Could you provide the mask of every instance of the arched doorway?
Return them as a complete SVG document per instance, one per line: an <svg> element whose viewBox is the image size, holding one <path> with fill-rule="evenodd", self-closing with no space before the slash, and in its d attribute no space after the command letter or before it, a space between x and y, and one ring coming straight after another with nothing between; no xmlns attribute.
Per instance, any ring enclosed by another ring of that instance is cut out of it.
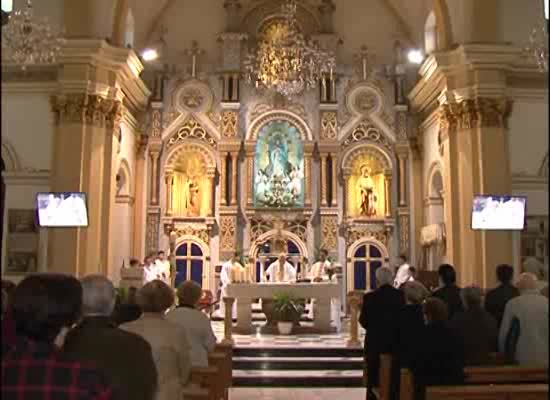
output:
<svg viewBox="0 0 550 400"><path fill-rule="evenodd" d="M376 270L389 262L389 258L387 250L383 244L373 240L369 240L361 242L350 248L350 255L348 265L348 286L354 290L372 290L376 289L376 281L375 274Z"/></svg>
<svg viewBox="0 0 550 400"><path fill-rule="evenodd" d="M176 248L175 255L176 268L175 285L176 287L185 280L192 280L194 281L203 287L203 280L204 278L203 273L206 263L206 257L200 245L190 240L186 240L181 242Z"/></svg>

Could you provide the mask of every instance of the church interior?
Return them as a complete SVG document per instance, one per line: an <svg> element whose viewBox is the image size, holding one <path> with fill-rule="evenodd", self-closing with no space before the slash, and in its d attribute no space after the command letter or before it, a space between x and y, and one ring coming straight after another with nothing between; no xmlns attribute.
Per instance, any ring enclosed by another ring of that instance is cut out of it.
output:
<svg viewBox="0 0 550 400"><path fill-rule="evenodd" d="M225 399L365 399L365 373L363 350L365 330L360 313L364 294L378 291L383 267L396 272L403 263L414 267L417 277L430 291L438 285L438 269L443 263L455 267L457 287L477 286L485 291L498 286L497 265L511 265L516 278L526 271L539 271L538 280L548 281L548 0L8 0L2 0L2 212L2 279L18 283L36 273L61 273L79 278L99 274L107 277L117 289L142 288L148 258L165 253L166 283L173 288L193 280L209 297L209 315L217 340L232 344L232 367ZM475 228L474 214L481 195L482 208L494 199L517 199L520 227ZM268 329L279 284L289 296L305 299L305 309L289 336ZM55 201L55 193L63 193L59 204L68 204L64 216L83 202L84 220L79 226L42 220ZM501 399L537 399L548 390L548 375L535 391ZM458 396L427 394L430 399L475 399L461 392ZM189 392L185 399L221 399ZM223 271L227 262L240 264L240 270ZM317 267L328 273L315 279L311 270ZM377 390L377 399L398 398Z"/></svg>

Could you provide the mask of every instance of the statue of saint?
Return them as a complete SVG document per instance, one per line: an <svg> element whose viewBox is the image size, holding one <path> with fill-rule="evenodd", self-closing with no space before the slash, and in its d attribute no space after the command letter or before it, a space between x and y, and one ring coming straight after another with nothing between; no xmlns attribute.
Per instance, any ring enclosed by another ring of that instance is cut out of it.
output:
<svg viewBox="0 0 550 400"><path fill-rule="evenodd" d="M189 205L187 209L189 215L198 215L200 206L199 201L199 187L194 177L190 177L189 180L188 192L189 198Z"/></svg>
<svg viewBox="0 0 550 400"><path fill-rule="evenodd" d="M371 169L367 165L363 165L360 170L361 172L361 176L358 181L358 187L360 194L361 203L360 204L360 214L370 217L376 215L376 209L375 205L377 198L374 191L374 182L371 176Z"/></svg>

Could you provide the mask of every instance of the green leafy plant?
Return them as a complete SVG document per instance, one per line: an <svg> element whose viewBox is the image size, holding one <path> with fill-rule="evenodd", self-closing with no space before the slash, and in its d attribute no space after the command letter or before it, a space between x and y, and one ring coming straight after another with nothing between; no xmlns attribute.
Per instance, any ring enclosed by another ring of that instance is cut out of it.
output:
<svg viewBox="0 0 550 400"><path fill-rule="evenodd" d="M299 300L289 293L285 292L279 292L274 294L273 303L273 310L274 316L276 321L283 322L293 322L299 320L299 319L305 308L304 307Z"/></svg>

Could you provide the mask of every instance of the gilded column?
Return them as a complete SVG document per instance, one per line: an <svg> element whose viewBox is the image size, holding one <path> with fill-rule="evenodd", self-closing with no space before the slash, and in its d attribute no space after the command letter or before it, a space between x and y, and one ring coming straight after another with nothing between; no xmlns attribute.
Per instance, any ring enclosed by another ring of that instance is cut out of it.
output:
<svg viewBox="0 0 550 400"><path fill-rule="evenodd" d="M305 154L305 174L304 172L305 178L304 176L305 184L305 206L307 207L311 205L311 171L311 154Z"/></svg>
<svg viewBox="0 0 550 400"><path fill-rule="evenodd" d="M174 172L170 170L166 170L165 174L166 192L166 210L165 214L170 217L173 213L173 186Z"/></svg>
<svg viewBox="0 0 550 400"><path fill-rule="evenodd" d="M231 156L231 166L232 164L231 173L231 205L233 206L237 205L237 181L238 177L237 168L237 164L238 154L236 153L232 153Z"/></svg>
<svg viewBox="0 0 550 400"><path fill-rule="evenodd" d="M385 197L385 217L390 219L391 215L391 194L392 174L390 173L385 173L384 175L385 179L384 183Z"/></svg>
<svg viewBox="0 0 550 400"><path fill-rule="evenodd" d="M253 200L254 178L254 162L253 155L247 155L247 201L248 205L252 205L253 204Z"/></svg>
<svg viewBox="0 0 550 400"><path fill-rule="evenodd" d="M327 79L323 78L321 78L321 103L326 103L327 101Z"/></svg>
<svg viewBox="0 0 550 400"><path fill-rule="evenodd" d="M332 102L336 102L336 89L335 78L333 77L331 77L329 83L330 81L330 101Z"/></svg>
<svg viewBox="0 0 550 400"><path fill-rule="evenodd" d="M207 200L204 204L204 210L200 210L202 215L212 216L214 215L213 210L213 192L214 184L215 170L210 170L208 171L207 172L207 187L206 191L208 195Z"/></svg>
<svg viewBox="0 0 550 400"><path fill-rule="evenodd" d="M227 163L228 153L224 152L221 156L221 160L220 181L220 191L221 203L222 205L226 205L228 204L227 199Z"/></svg>
<svg viewBox="0 0 550 400"><path fill-rule="evenodd" d="M332 174L332 180L331 189L332 193L331 200L331 204L334 208L337 204L337 186L338 182L337 177L337 168L336 164L337 162L336 157L333 153L331 156L332 168L331 170Z"/></svg>
<svg viewBox="0 0 550 400"><path fill-rule="evenodd" d="M321 154L321 159L320 178L321 182L320 186L321 194L321 205L325 207L327 206L327 155L325 154Z"/></svg>
<svg viewBox="0 0 550 400"><path fill-rule="evenodd" d="M405 154L398 154L399 168L399 206L406 206L406 158L407 158Z"/></svg>
<svg viewBox="0 0 550 400"><path fill-rule="evenodd" d="M151 172L151 204L156 205L158 204L158 200L157 177L158 163L159 153L157 152L152 152L150 153L152 165Z"/></svg>

